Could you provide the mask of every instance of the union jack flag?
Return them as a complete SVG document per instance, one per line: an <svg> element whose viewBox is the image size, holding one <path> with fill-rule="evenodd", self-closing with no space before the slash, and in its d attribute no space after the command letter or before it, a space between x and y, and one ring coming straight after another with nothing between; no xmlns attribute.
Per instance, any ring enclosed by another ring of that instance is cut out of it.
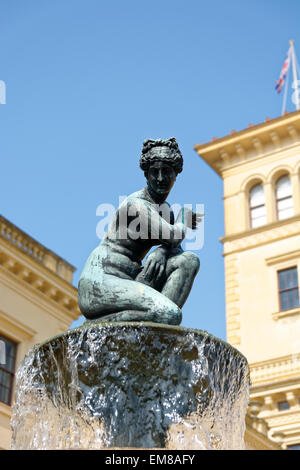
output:
<svg viewBox="0 0 300 470"><path fill-rule="evenodd" d="M287 73L289 69L290 61L290 56L291 48L289 48L286 58L281 71L279 79L276 82L276 84L275 89L276 89L278 93L280 93L283 87Z"/></svg>

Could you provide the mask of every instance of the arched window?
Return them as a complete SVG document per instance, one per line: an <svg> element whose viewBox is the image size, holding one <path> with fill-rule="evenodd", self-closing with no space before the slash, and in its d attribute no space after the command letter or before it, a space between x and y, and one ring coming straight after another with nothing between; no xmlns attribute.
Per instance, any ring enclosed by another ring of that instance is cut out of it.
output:
<svg viewBox="0 0 300 470"><path fill-rule="evenodd" d="M263 186L259 183L251 188L249 196L250 216L251 228L255 228L266 224L266 214L265 199L265 195Z"/></svg>
<svg viewBox="0 0 300 470"><path fill-rule="evenodd" d="M279 178L276 183L276 194L277 214L278 220L283 220L293 216L294 212L292 192L292 188L290 179L288 175L284 175Z"/></svg>

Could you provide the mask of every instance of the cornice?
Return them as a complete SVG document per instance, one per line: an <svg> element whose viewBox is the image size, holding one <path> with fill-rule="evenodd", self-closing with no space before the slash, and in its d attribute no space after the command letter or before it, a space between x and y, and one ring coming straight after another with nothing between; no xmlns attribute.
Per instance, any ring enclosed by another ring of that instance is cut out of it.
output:
<svg viewBox="0 0 300 470"><path fill-rule="evenodd" d="M283 160L295 155L296 151L300 150L300 140L299 142L287 145L286 147L283 147L276 150L272 148L269 152L265 151L250 158L237 161L233 164L225 168L222 174L223 179L239 174L246 171L253 171L259 168L261 168L262 164L267 163L278 164L282 164ZM297 173L294 170L289 172L292 175ZM300 129L299 132L300 135Z"/></svg>
<svg viewBox="0 0 300 470"><path fill-rule="evenodd" d="M294 377L281 381L277 380L277 381L255 384L251 386L250 395L250 399L260 399L264 397L274 396L278 396L278 394L289 392L293 392L299 390L299 383L300 375L296 376L298 377Z"/></svg>
<svg viewBox="0 0 300 470"><path fill-rule="evenodd" d="M215 139L211 142L202 145L198 144L193 147L199 156L203 159L221 176L225 170L235 166L239 166L243 163L263 157L271 153L276 153L288 147L300 144L300 110L289 114L249 128L238 132L233 132L229 135L219 139Z"/></svg>
<svg viewBox="0 0 300 470"><path fill-rule="evenodd" d="M34 286L27 285L26 281L22 281L21 279L17 279L10 273L4 272L0 265L0 283L1 283L25 298L31 303L36 305L38 307L43 309L57 320L61 322L65 321L66 323L70 324L74 320L76 320L81 313L77 306L73 309L65 308L62 301L60 302L53 299L44 295L34 288Z"/></svg>
<svg viewBox="0 0 300 470"><path fill-rule="evenodd" d="M224 245L224 256L237 252L243 251L253 247L261 246L272 242L300 234L300 215L299 215L280 221L273 222L257 228L248 230L220 238L220 240Z"/></svg>
<svg viewBox="0 0 300 470"><path fill-rule="evenodd" d="M275 414L266 415L264 418L267 422L269 427L274 427L281 426L282 431L286 436L289 431L298 432L300 431L300 414L299 410L295 411L289 410L289 413L279 412ZM285 429L282 429L283 426L285 426Z"/></svg>
<svg viewBox="0 0 300 470"><path fill-rule="evenodd" d="M42 264L36 263L34 259L19 251L16 248L0 238L0 265L7 266L8 270L15 273L21 270L19 269L30 271L31 274L43 280L49 282L58 289L62 290L70 295L76 295L77 289L72 284L64 279Z"/></svg>
<svg viewBox="0 0 300 470"><path fill-rule="evenodd" d="M1 282L22 295L37 305L41 306L58 319L62 321L62 315L72 321L81 314L78 306L77 297L77 289L64 280L59 278L42 266L38 269L33 261L29 259L22 260L20 256L16 259L11 252L5 252L0 248L0 280Z"/></svg>

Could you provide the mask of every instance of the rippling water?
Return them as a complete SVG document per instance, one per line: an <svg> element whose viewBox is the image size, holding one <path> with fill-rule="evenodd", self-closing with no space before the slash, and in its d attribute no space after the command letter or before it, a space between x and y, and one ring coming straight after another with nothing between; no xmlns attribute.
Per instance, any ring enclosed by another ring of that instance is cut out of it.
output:
<svg viewBox="0 0 300 470"><path fill-rule="evenodd" d="M237 351L226 343L200 330L149 323L88 323L33 348L25 357L18 370L16 380L16 397L11 424L13 432L12 449L99 449L111 447L163 448L170 449L244 449L245 416L249 398L249 369L246 359Z"/></svg>

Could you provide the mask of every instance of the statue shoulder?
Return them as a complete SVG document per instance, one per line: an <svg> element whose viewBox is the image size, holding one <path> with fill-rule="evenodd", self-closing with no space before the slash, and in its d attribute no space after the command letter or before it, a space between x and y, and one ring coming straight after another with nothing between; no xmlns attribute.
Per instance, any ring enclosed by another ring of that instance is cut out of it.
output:
<svg viewBox="0 0 300 470"><path fill-rule="evenodd" d="M145 194L145 190L143 189L140 190L135 192L129 195L123 202L126 204L126 203L131 204L142 202L146 202L145 203L149 202Z"/></svg>
<svg viewBox="0 0 300 470"><path fill-rule="evenodd" d="M124 208L129 209L130 207L134 207L138 208L142 205L148 205L149 203L145 197L144 192L142 189L131 194L125 198L122 202L119 207L119 210L122 210Z"/></svg>

